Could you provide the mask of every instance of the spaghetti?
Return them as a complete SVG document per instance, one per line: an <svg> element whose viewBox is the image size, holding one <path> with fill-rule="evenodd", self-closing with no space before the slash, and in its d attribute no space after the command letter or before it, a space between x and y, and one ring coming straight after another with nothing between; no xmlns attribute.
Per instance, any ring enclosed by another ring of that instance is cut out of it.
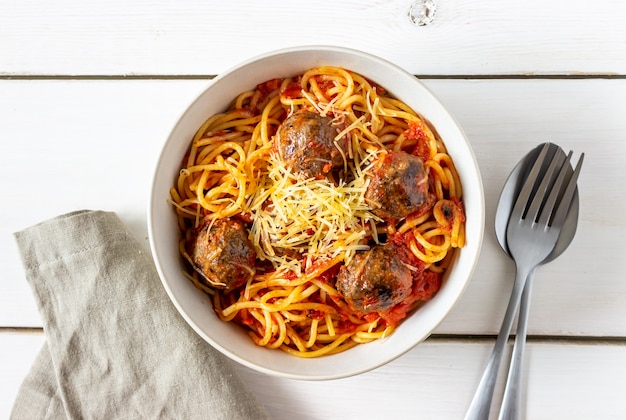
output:
<svg viewBox="0 0 626 420"><path fill-rule="evenodd" d="M301 357L316 357L340 352L357 345L390 335L405 316L437 293L455 248L463 247L465 239L462 187L455 167L441 139L418 114L374 83L355 73L339 67L318 67L296 77L270 80L238 95L226 111L209 117L195 134L175 185L171 189L171 201L177 212L182 238L178 247L191 266L186 275L199 288L211 296L218 318L243 326L257 345L282 350ZM394 260L388 281L376 290L379 307L361 293L364 266L377 266L364 262L375 248ZM421 182L416 206L405 208L380 196L398 179L414 179L417 172ZM310 140L331 129L329 141ZM282 144L289 135L305 144ZM211 242L207 247L198 245L199 238ZM222 227L228 221L234 223L235 228ZM242 257L241 249L253 249ZM392 245L393 252L382 251ZM228 271L227 278L218 278Z"/></svg>

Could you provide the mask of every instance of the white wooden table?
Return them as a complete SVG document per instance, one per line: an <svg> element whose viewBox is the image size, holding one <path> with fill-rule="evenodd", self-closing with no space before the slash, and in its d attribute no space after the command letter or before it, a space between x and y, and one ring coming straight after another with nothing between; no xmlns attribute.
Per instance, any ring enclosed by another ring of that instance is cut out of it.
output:
<svg viewBox="0 0 626 420"><path fill-rule="evenodd" d="M271 378L237 365L237 370L277 419L384 418L462 419L494 343L512 287L514 265L499 248L493 230L495 207L502 184L518 159L539 142L552 141L587 155L579 183L581 210L578 234L564 256L537 271L530 317L524 404L528 419L626 419L626 218L626 170L626 3L620 0L535 0L510 2L439 0L436 18L429 26L412 25L407 15L413 0L282 2L186 0L177 1L1 0L0 5L0 185L3 191L0 208L0 418L7 418L19 386L44 340L39 317L11 233L65 212L85 208L115 211L147 246L146 209L151 174L160 149L171 128L186 105L226 68L262 52L302 44L331 44L365 50L395 62L421 78L450 109L468 135L482 170L487 206L487 226L482 254L471 284L457 307L430 339L395 361L372 372L343 380L310 383ZM309 398L312 392L323 396L324 405Z"/></svg>

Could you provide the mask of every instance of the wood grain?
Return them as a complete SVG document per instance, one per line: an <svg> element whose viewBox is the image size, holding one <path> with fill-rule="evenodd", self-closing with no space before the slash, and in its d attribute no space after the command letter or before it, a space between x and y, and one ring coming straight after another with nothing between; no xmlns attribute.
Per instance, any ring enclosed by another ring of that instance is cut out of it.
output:
<svg viewBox="0 0 626 420"><path fill-rule="evenodd" d="M626 158L626 121L621 115L626 106L626 80L425 80L426 85L448 106L466 132L480 165L486 194L487 213L483 251L473 279L461 301L436 331L441 334L494 334L498 331L512 285L514 266L497 245L492 225L499 192L508 174L520 157L538 143L550 140L578 153L585 151L586 159L580 180L581 210L578 232L570 248L557 260L537 270L529 329L529 334L551 336L626 337L626 324L614 320L626 319L626 286L622 239L626 234L626 223L614 210L626 207L626 199L615 191L626 181L622 165ZM116 211L147 247L146 210L152 172L165 138L185 106L211 82L202 80L37 80L1 80L0 87L0 132L12 134L12 138L1 143L0 166L0 184L10 186L4 196L10 205L0 206L0 263L3 269L0 297L0 326L41 326L40 320L27 285L11 235L15 231L56 215L81 208Z"/></svg>
<svg viewBox="0 0 626 420"><path fill-rule="evenodd" d="M116 75L198 75L217 74L250 57L275 49L303 45L318 44L343 46L363 50L391 60L414 74L425 75L523 75L536 74L559 75L585 74L626 75L626 27L612 24L615 16L626 16L626 3L619 0L584 1L534 0L512 3L506 6L487 0L440 1L435 20L430 26L417 27L409 21L408 12L413 0L333 1L299 2L297 7L278 1L239 1L235 8L231 2L192 0L174 3L168 1L116 0L104 2L93 0L61 0L53 2L38 2L11 0L0 3L0 74L7 76L56 75L95 75L108 77Z"/></svg>
<svg viewBox="0 0 626 420"><path fill-rule="evenodd" d="M270 412L276 420L300 419L309 420L332 418L356 419L407 418L459 419L464 415L492 346L493 340L474 341L430 339L389 364L371 372L354 377L331 381L312 382L288 380L268 376L233 363L235 370ZM528 375L524 384L526 415L528 419L549 420L557 418L584 419L592 418L613 419L623 418L626 414L626 404L622 396L623 379L626 375L626 344L573 344L565 342L530 341L527 350L527 367ZM0 372L4 373L0 385L0 418L7 418L20 385L45 340L43 334L0 332ZM494 397L493 409L496 414L501 397L499 390Z"/></svg>

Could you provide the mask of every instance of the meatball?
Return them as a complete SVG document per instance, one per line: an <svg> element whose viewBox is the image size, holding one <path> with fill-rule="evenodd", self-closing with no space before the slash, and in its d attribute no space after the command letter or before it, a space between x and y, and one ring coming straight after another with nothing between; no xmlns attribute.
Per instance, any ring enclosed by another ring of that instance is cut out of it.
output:
<svg viewBox="0 0 626 420"><path fill-rule="evenodd" d="M365 199L373 207L372 212L383 219L392 220L399 220L424 207L432 204L432 199L429 192L429 182L427 169L420 158L404 152L395 152L391 151L381 156L369 172L370 182L365 193Z"/></svg>
<svg viewBox="0 0 626 420"><path fill-rule="evenodd" d="M413 281L412 271L403 262L400 256L402 254L394 244L374 245L370 250L357 254L349 264L341 268L337 276L336 287L353 310L363 313L378 312L385 312L406 299L411 293Z"/></svg>
<svg viewBox="0 0 626 420"><path fill-rule="evenodd" d="M256 253L252 244L248 237L248 233L242 221L232 219L220 219L213 221L207 220L200 228L193 244L191 259L195 269L201 273L211 286L231 291L243 285L252 274L256 258Z"/></svg>
<svg viewBox="0 0 626 420"><path fill-rule="evenodd" d="M322 116L313 112L306 111L294 114L285 120L279 128L276 137L276 146L280 156L294 172L300 172L308 178L312 177L320 179L326 177L329 172L344 165L343 155L347 147L347 139L343 136L335 142L335 139L340 131L334 126L331 118Z"/></svg>

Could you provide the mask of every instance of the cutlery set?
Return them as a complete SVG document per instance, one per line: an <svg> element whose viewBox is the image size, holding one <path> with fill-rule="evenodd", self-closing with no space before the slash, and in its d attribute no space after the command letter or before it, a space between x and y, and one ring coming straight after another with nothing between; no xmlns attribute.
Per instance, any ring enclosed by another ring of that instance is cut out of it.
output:
<svg viewBox="0 0 626 420"><path fill-rule="evenodd" d="M498 205L495 221L496 235L503 251L515 261L516 277L507 309L492 353L466 415L465 420L488 419L497 377L504 351L513 323L515 315L519 310L516 336L499 418L503 420L521 419L521 399L524 350L533 274L537 267L555 259L569 246L576 232L579 204L578 200L577 181L584 158L584 152L573 170L570 163L573 152L566 155L560 147L552 143L544 143L526 155L514 169L504 185Z"/></svg>

